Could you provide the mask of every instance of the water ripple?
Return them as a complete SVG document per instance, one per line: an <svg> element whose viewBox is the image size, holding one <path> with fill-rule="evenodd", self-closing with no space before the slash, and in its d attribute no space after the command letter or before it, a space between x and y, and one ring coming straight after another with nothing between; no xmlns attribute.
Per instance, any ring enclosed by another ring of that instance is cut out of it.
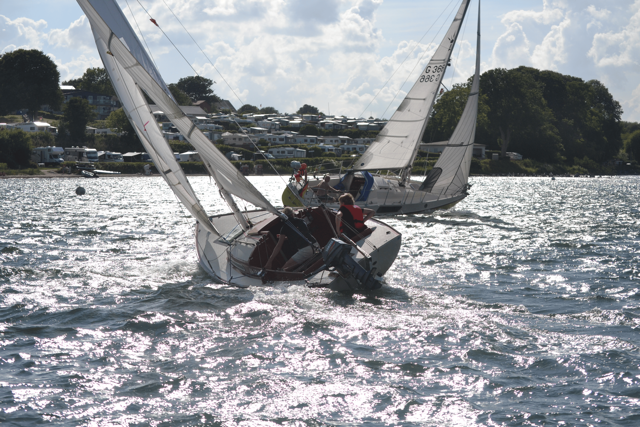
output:
<svg viewBox="0 0 640 427"><path fill-rule="evenodd" d="M406 426L635 425L640 423L639 290L640 180L636 178L567 179L517 178L474 178L472 195L453 209L426 216L391 218L386 221L403 233L403 246L380 291L367 295L348 296L324 290L282 284L241 290L216 284L196 265L191 220L159 178L119 178L92 180L0 179L3 197L0 212L0 421L9 425L137 425L302 426L391 425ZM195 178L193 187L211 214L222 213L224 204L206 178ZM282 186L278 177L250 178L277 204ZM82 198L74 193L77 184L88 190Z"/></svg>

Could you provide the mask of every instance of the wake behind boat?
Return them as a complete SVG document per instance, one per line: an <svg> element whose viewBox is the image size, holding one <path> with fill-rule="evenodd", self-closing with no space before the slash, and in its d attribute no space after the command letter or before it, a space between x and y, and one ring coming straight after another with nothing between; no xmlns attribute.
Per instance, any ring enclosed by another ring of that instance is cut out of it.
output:
<svg viewBox="0 0 640 427"><path fill-rule="evenodd" d="M181 110L115 0L77 0L90 22L99 53L129 120L157 168L175 194L196 220L196 243L200 264L211 276L224 283L241 287L280 281L303 281L344 291L372 290L381 287L379 279L394 262L400 247L401 235L391 227L377 220L369 220L351 240L336 231L334 213L321 207L299 210L289 217L276 209L208 139ZM209 216L194 192L168 143L164 138L144 95L148 95L199 153L209 174L215 181L222 197L233 212L223 215ZM277 234L281 234L284 226L301 223L305 225L294 225L305 241L302 245L312 247L312 256L283 270L296 248L284 245L281 252L275 252ZM239 210L234 197L242 199L260 209L249 212ZM300 229L308 229L309 235L302 234Z"/></svg>
<svg viewBox="0 0 640 427"><path fill-rule="evenodd" d="M452 206L467 196L469 187L468 181L475 137L479 92L480 42L480 1L478 5L478 22L476 68L466 106L456 128L435 165L423 181L411 180L411 170L430 116L464 18L471 0L463 0L455 18L434 55L392 117L378 135L376 139L352 168L344 176L330 177L329 185L337 190L351 193L359 204L380 214L394 215L427 212ZM317 192L313 189L321 184L321 180L299 181L292 178L284 191L282 198L284 203L295 206L318 206L323 204L330 207L337 207L336 203L323 192ZM398 171L398 175L381 175L378 171Z"/></svg>

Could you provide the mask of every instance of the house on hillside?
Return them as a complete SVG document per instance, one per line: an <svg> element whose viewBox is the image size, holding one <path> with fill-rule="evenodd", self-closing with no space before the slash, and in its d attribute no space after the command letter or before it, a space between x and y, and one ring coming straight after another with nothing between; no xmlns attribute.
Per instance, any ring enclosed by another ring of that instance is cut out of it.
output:
<svg viewBox="0 0 640 427"><path fill-rule="evenodd" d="M221 100L221 101L210 104L212 108L218 111L223 110L228 110L232 113L234 113L237 111L233 105L227 100Z"/></svg>
<svg viewBox="0 0 640 427"><path fill-rule="evenodd" d="M102 94L76 89L71 86L63 86L66 88L62 89L63 95L63 101L66 105L72 98L79 98L87 100L88 102L93 108L97 115L97 120L104 120L114 111L120 108L121 104L116 96ZM52 109L47 106L42 106L43 110L53 112L57 114L62 114L62 111L52 111Z"/></svg>
<svg viewBox="0 0 640 427"><path fill-rule="evenodd" d="M277 159L288 158L302 158L306 157L306 150L302 149L295 148L289 147L274 147L276 148L271 148L267 151Z"/></svg>
<svg viewBox="0 0 640 427"><path fill-rule="evenodd" d="M57 134L57 128L48 124L50 123L35 121L37 122L31 122L10 124L6 127L12 127L16 129L20 129L26 132L48 132L53 134Z"/></svg>
<svg viewBox="0 0 640 427"><path fill-rule="evenodd" d="M212 111L211 106L208 101L204 100L199 100L195 102L194 101L193 106L199 107L206 112L209 113Z"/></svg>

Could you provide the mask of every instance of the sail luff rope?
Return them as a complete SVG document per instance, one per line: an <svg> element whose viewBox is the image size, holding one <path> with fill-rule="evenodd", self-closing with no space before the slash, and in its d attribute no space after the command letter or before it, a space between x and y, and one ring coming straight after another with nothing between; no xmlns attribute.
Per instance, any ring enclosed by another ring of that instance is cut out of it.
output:
<svg viewBox="0 0 640 427"><path fill-rule="evenodd" d="M190 63L166 33L143 5L137 0L138 3L149 17L152 22L158 27L163 34L170 42L193 71L196 75L201 76ZM236 124L243 134L247 137L249 141L258 152L260 150L256 143L236 120L229 114L230 119ZM242 101L224 78L218 69L212 64L210 60L194 39L194 42L213 67L220 75L230 89L242 104ZM275 166L265 157L265 159L272 169L286 186L286 182L283 177L279 173ZM163 1L163 2L180 23L192 40L193 38L186 28L182 24L170 7Z"/></svg>
<svg viewBox="0 0 640 427"><path fill-rule="evenodd" d="M442 16L445 12L456 0L452 0L449 4L441 13L431 26L423 35L420 40L416 43L415 47L407 55L400 65L396 69L385 83L372 99L363 112L360 116L362 117L364 113L378 96L381 92L388 84L395 74L400 70L402 66L407 60L415 51L420 45L422 41L431 30L435 24ZM424 56L425 52L423 54L417 62L403 83L396 92L392 100L388 105L381 116L381 117L385 117L384 116L394 101L398 94L402 88L406 83L413 72ZM442 25L438 31L434 36L430 44L433 44L437 36L447 21L445 20ZM450 17L451 11L449 15Z"/></svg>

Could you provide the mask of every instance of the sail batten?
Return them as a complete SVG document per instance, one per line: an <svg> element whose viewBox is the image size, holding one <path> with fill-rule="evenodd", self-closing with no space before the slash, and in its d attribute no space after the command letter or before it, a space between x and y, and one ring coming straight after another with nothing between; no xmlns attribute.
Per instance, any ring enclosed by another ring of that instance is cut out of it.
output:
<svg viewBox="0 0 640 427"><path fill-rule="evenodd" d="M379 135L363 155L354 170L373 170L406 168L411 165L415 157L425 129L447 66L464 17L468 8L470 0L463 0L453 21L446 34L433 56L412 88ZM401 149L385 146L388 133L398 135L407 134Z"/></svg>

